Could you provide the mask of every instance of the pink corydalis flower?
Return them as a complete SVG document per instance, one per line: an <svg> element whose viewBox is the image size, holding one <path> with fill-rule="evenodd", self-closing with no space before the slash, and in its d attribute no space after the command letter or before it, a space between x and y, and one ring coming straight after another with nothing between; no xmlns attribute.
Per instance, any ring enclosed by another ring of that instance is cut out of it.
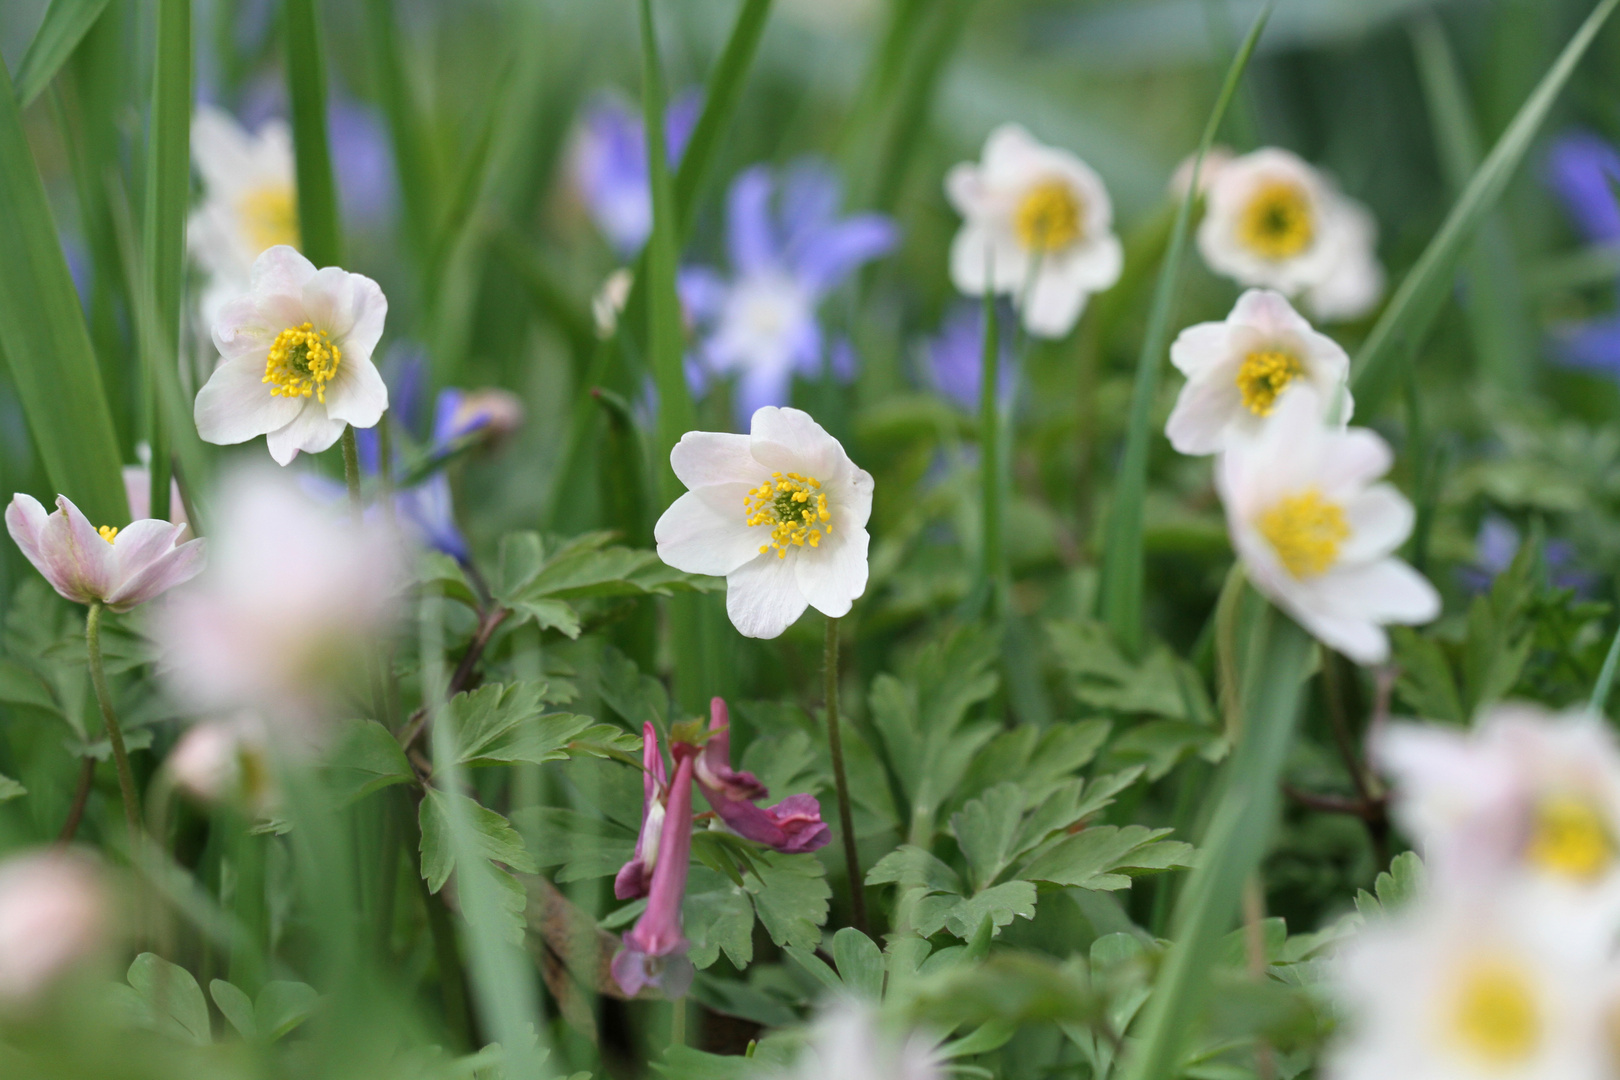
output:
<svg viewBox="0 0 1620 1080"><path fill-rule="evenodd" d="M648 721L644 726L643 762L644 766L644 813L632 860L624 865L616 876L614 886L615 896L622 901L647 896L650 888L666 815L664 802L668 792L667 775L654 726Z"/></svg>
<svg viewBox="0 0 1620 1080"><path fill-rule="evenodd" d="M181 543L188 527L154 519L139 520L122 529L104 525L98 530L72 502L59 494L56 511L48 513L32 495L16 494L4 514L9 533L27 558L62 597L81 603L101 602L114 611L125 612L196 576L204 566L204 540L195 539Z"/></svg>
<svg viewBox="0 0 1620 1080"><path fill-rule="evenodd" d="M785 853L814 852L830 841L830 829L821 819L819 803L814 796L803 794L788 797L774 806L760 807L755 800L766 798L768 790L752 773L735 770L730 765L729 714L724 699L716 697L711 700L710 736L697 758L695 777L710 805L726 826L739 835Z"/></svg>
<svg viewBox="0 0 1620 1080"><path fill-rule="evenodd" d="M613 959L611 969L615 980L624 992L633 997L650 985L659 988L668 999L684 997L693 979L693 966L685 955L689 945L683 935L681 910L688 876L692 827L692 781L696 749L685 744L672 747L677 769L668 791L668 802L663 825L655 842L656 853L648 894L648 906L631 931L624 935L624 948Z"/></svg>

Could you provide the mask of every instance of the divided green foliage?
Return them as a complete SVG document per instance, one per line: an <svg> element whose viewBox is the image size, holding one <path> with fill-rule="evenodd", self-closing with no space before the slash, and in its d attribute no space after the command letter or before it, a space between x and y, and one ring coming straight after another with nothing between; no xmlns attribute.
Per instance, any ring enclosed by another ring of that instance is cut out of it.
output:
<svg viewBox="0 0 1620 1080"><path fill-rule="evenodd" d="M501 939L513 945L521 945L524 935L527 898L522 886L509 871L537 873L539 868L526 849L522 838L505 817L466 796L429 788L419 807L421 875L432 893L439 893L458 864L451 838L450 802L454 800L470 824L473 853L487 861L488 879L494 886L495 910L489 913L497 920L494 929Z"/></svg>
<svg viewBox="0 0 1620 1080"><path fill-rule="evenodd" d="M693 867L683 910L684 931L692 944L691 961L701 970L714 964L722 951L738 969L747 966L753 959L753 929L756 919L774 944L786 950L812 951L822 942L822 926L827 922L831 889L825 879L825 866L812 854L781 854L764 849L750 849L747 869L740 872L729 866L725 874L706 867Z"/></svg>
<svg viewBox="0 0 1620 1080"><path fill-rule="evenodd" d="M213 979L209 985L210 994L227 1022L246 1040L276 1042L310 1018L319 1002L319 995L314 988L302 982L282 980L268 981L253 999L238 986L221 979Z"/></svg>

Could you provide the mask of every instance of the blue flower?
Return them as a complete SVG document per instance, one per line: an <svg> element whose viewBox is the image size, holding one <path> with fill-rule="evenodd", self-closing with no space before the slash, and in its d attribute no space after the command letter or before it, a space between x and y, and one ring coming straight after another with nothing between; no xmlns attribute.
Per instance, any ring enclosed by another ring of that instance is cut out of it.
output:
<svg viewBox="0 0 1620 1080"><path fill-rule="evenodd" d="M962 301L953 306L938 334L927 343L928 378L935 390L967 410L978 410L980 403L984 323L982 302ZM1010 305L1003 303L998 306L997 319L1000 341L998 368L998 395L1004 402L1012 391L1014 376L1009 332L1014 316Z"/></svg>
<svg viewBox="0 0 1620 1080"><path fill-rule="evenodd" d="M642 248L651 232L652 215L645 129L640 114L616 97L601 97L588 109L571 158L574 183L594 223L621 257L630 258ZM665 132L670 167L678 165L701 108L701 94L691 90L673 100L666 111Z"/></svg>
<svg viewBox="0 0 1620 1080"><path fill-rule="evenodd" d="M748 168L734 180L728 197L726 242L733 275L730 279L710 268L684 268L680 282L682 301L698 332L696 390L711 376L736 375L738 416L746 418L762 406L787 404L793 373L817 373L823 364L823 335L815 314L822 300L862 265L894 250L899 230L889 217L873 213L840 218L841 185L830 167L817 161L800 161L777 177L765 165ZM851 368L848 355L831 366Z"/></svg>
<svg viewBox="0 0 1620 1080"><path fill-rule="evenodd" d="M1545 172L1546 182L1564 205L1576 230L1588 243L1604 245L1620 244L1620 201L1616 195L1616 185L1620 185L1620 150L1598 137L1583 131L1562 136L1550 151ZM1564 324L1554 330L1555 357L1566 365L1620 377L1620 315Z"/></svg>
<svg viewBox="0 0 1620 1080"><path fill-rule="evenodd" d="M1520 532L1509 520L1496 514L1488 514L1482 522L1476 538L1475 562L1458 570L1464 588L1473 593L1485 593L1490 589L1496 578L1509 569L1517 556L1522 542ZM1550 539L1543 546L1542 557L1551 585L1555 588L1572 590L1579 596L1590 596L1598 581L1593 573L1577 565L1575 547L1566 540Z"/></svg>

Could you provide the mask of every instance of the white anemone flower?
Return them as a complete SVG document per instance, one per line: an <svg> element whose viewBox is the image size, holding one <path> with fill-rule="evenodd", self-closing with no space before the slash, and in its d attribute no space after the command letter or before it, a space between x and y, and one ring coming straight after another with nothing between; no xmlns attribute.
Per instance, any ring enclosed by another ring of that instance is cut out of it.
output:
<svg viewBox="0 0 1620 1080"><path fill-rule="evenodd" d="M76 967L84 966L107 947L112 936L112 905L99 865L76 851L50 850L12 856L0 863L0 1005L15 1008L25 1006L46 992Z"/></svg>
<svg viewBox="0 0 1620 1080"><path fill-rule="evenodd" d="M1010 295L1021 305L1024 324L1031 334L1052 339L1064 336L1074 327L1090 294L1109 288L1118 280L1123 266L1123 247L1112 229L1112 204L1101 178L1074 154L1041 144L1018 124L1004 124L990 134L980 163L959 163L947 173L946 193L964 221L951 246L950 269L953 284L964 293L981 296L986 290Z"/></svg>
<svg viewBox="0 0 1620 1080"><path fill-rule="evenodd" d="M769 1074L776 1080L945 1080L945 1061L936 1048L936 1041L916 1032L902 1038L900 1033L886 1029L872 1007L853 1001L842 1001L829 1008L811 1028L806 1044L792 1071Z"/></svg>
<svg viewBox="0 0 1620 1080"><path fill-rule="evenodd" d="M1385 624L1419 624L1433 619L1440 611L1440 596L1426 579L1392 554L1412 531L1413 507L1392 485L1375 482L1393 463L1390 448L1377 434L1363 429L1333 430L1322 424L1322 406L1312 386L1302 384L1285 389L1270 420L1255 435L1235 434L1217 463L1215 478L1224 506L1232 542L1254 586L1325 644L1364 664L1380 663L1389 655Z"/></svg>
<svg viewBox="0 0 1620 1080"><path fill-rule="evenodd" d="M1547 913L1515 896L1476 896L1463 903L1433 897L1394 917L1370 925L1345 944L1335 962L1336 984L1350 1014L1338 1042L1327 1053L1322 1074L1328 1080L1594 1080L1612 1076L1609 1064L1613 977L1607 951L1569 928L1547 924ZM1557 936L1561 947L1547 946Z"/></svg>
<svg viewBox="0 0 1620 1080"><path fill-rule="evenodd" d="M1246 286L1273 288L1291 297L1303 297L1316 318L1327 320L1355 319L1369 312L1384 292L1384 272L1376 257L1377 224L1366 208L1341 193L1331 179L1287 150L1265 148L1224 163L1212 177L1206 193L1207 209L1196 239L1205 260L1213 270Z"/></svg>
<svg viewBox="0 0 1620 1080"><path fill-rule="evenodd" d="M279 464L288 465L299 452L321 452L337 442L348 424L360 429L375 426L388 406L387 388L370 357L383 331L388 304L375 280L334 267L319 269L291 247L278 246L265 251L253 265L251 292L224 305L213 328L213 340L224 360L197 396L194 413L200 436L213 444L235 444L266 434L269 453Z"/></svg>
<svg viewBox="0 0 1620 1080"><path fill-rule="evenodd" d="M727 577L727 612L739 632L748 637L773 638L784 632L810 605L832 618L846 615L867 586L869 538L866 527L870 515L873 487L872 475L854 465L839 442L802 410L765 406L753 414L750 435L688 431L670 453L674 473L689 490L667 509L655 527L658 555L668 564L684 572Z"/></svg>
<svg viewBox="0 0 1620 1080"><path fill-rule="evenodd" d="M254 262L263 251L278 245L297 247L300 241L295 180L295 162L289 128L282 119L268 121L255 133L248 132L228 113L214 106L202 106L193 117L190 148L203 188L203 199L191 215L186 229L189 250L211 279L201 305L208 325L223 303L246 288Z"/></svg>
<svg viewBox="0 0 1620 1080"><path fill-rule="evenodd" d="M260 467L229 477L220 498L210 569L188 588L175 591L155 617L151 628L161 659L160 668L177 700L199 715L249 715L273 724L283 720L296 724L333 716L345 693L364 687L371 651L394 624L405 579L405 557L393 535L379 524L357 522L344 508L316 503L293 478Z"/></svg>
<svg viewBox="0 0 1620 1080"><path fill-rule="evenodd" d="M136 520L126 527L96 526L65 496L57 496L56 510L49 513L31 495L17 493L3 514L10 535L30 562L63 598L83 604L104 603L111 611L126 612L197 576L204 569L206 541L200 538L187 539L188 525L150 519Z"/></svg>
<svg viewBox="0 0 1620 1080"><path fill-rule="evenodd" d="M1225 321L1198 324L1182 331L1170 349L1171 362L1187 377L1165 431L1177 452L1196 456L1221 451L1233 432L1255 433L1271 414L1282 391L1298 380L1315 388L1320 402L1342 429L1350 418L1352 404L1347 385L1350 360L1341 346L1316 330L1276 291L1255 289L1244 292Z"/></svg>

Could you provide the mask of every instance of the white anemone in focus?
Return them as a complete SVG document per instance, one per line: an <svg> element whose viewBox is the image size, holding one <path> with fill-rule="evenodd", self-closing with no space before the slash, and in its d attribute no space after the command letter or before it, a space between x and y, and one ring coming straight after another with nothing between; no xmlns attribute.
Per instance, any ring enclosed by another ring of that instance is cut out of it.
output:
<svg viewBox="0 0 1620 1080"><path fill-rule="evenodd" d="M213 329L213 341L224 359L197 396L194 411L200 437L214 444L235 444L266 434L269 453L280 464L287 465L300 452L321 452L337 442L347 424L361 429L376 425L388 405L387 388L370 357L383 331L388 303L374 280L333 266L318 270L292 247L278 246L265 251L253 265L251 291L223 305Z"/></svg>
<svg viewBox="0 0 1620 1080"><path fill-rule="evenodd" d="M1102 180L1089 166L1069 152L1041 144L1018 124L1003 124L989 135L980 163L959 163L947 173L946 193L964 221L951 246L950 269L953 284L964 293L981 296L986 290L1009 295L1022 306L1023 322L1031 334L1051 338L1063 337L1074 327L1090 294L1109 288L1118 280L1123 266L1123 247L1112 229L1112 204Z"/></svg>
<svg viewBox="0 0 1620 1080"><path fill-rule="evenodd" d="M101 602L115 612L125 612L196 576L204 569L205 540L186 540L187 525L151 519L139 520L121 529L104 525L98 529L66 496L57 496L57 509L49 514L30 494L16 494L4 514L9 533L30 562L63 598L86 604Z"/></svg>
<svg viewBox="0 0 1620 1080"><path fill-rule="evenodd" d="M405 579L405 557L393 536L379 525L357 523L345 508L320 505L305 494L294 479L261 468L230 476L219 499L210 570L189 588L175 592L153 620L152 635L159 648L162 670L175 697L194 712L209 714L251 713L270 720L307 721L330 715L346 691L365 686L369 653L393 625Z"/></svg>
<svg viewBox="0 0 1620 1080"><path fill-rule="evenodd" d="M1377 224L1365 207L1342 194L1332 180L1287 150L1265 148L1224 163L1211 178L1206 193L1207 209L1197 235L1199 249L1211 269L1244 285L1275 289L1292 298L1302 297L1316 318L1331 321L1358 318L1373 309L1384 291L1384 272L1376 256Z"/></svg>
<svg viewBox="0 0 1620 1080"><path fill-rule="evenodd" d="M1187 378L1165 429L1176 451L1193 456L1220 452L1233 432L1255 433L1271 414L1282 392L1297 381L1313 386L1324 409L1335 416L1341 429L1350 418L1352 405L1347 385L1350 358L1336 342L1315 330L1279 292L1256 289L1245 291L1226 320L1199 324L1183 330L1171 347L1170 360Z"/></svg>
<svg viewBox="0 0 1620 1080"><path fill-rule="evenodd" d="M1476 896L1466 903L1425 899L1398 915L1369 925L1343 946L1335 962L1335 981L1349 1014L1336 1045L1329 1048L1322 1072L1326 1080L1591 1080L1610 1077L1608 1023L1613 982L1606 953L1567 928L1546 924L1548 914L1513 897ZM1562 947L1548 947L1548 940L1562 936Z"/></svg>
<svg viewBox="0 0 1620 1080"><path fill-rule="evenodd" d="M50 850L10 857L0 864L0 1005L21 1006L42 994L67 973L104 950L111 936L110 902L99 869L90 858L73 851Z"/></svg>
<svg viewBox="0 0 1620 1080"><path fill-rule="evenodd" d="M1215 475L1234 547L1254 585L1323 643L1364 665L1385 661L1389 646L1384 624L1419 624L1432 620L1440 612L1440 598L1430 582L1392 554L1409 535L1415 518L1411 505L1392 485L1374 482L1388 471L1393 459L1388 445L1375 433L1363 429L1333 430L1322 424L1322 406L1313 388L1304 384L1287 388L1277 403L1273 416L1253 435L1237 433L1218 460Z"/></svg>
<svg viewBox="0 0 1620 1080"><path fill-rule="evenodd" d="M807 605L833 618L846 614L867 585L869 537L866 528L871 508L873 478L850 460L840 443L802 410L764 406L753 415L750 435L689 431L671 451L671 466L688 491L666 510L655 527L658 554L667 564L688 573L722 576L727 578L727 610L733 624L746 637L775 638L800 617Z"/></svg>
<svg viewBox="0 0 1620 1080"><path fill-rule="evenodd" d="M772 1074L775 1080L944 1080L947 1073L933 1041L916 1032L905 1038L885 1028L872 1008L853 1002L841 1002L826 1011L810 1030L808 1042L791 1071Z"/></svg>
<svg viewBox="0 0 1620 1080"><path fill-rule="evenodd" d="M210 325L222 304L246 289L254 262L262 252L277 245L300 246L294 158L289 128L281 119L266 121L255 134L247 131L228 113L214 106L202 106L193 117L190 143L193 160L202 181L203 198L187 222L187 243L192 254L211 279L201 304L205 323Z"/></svg>

